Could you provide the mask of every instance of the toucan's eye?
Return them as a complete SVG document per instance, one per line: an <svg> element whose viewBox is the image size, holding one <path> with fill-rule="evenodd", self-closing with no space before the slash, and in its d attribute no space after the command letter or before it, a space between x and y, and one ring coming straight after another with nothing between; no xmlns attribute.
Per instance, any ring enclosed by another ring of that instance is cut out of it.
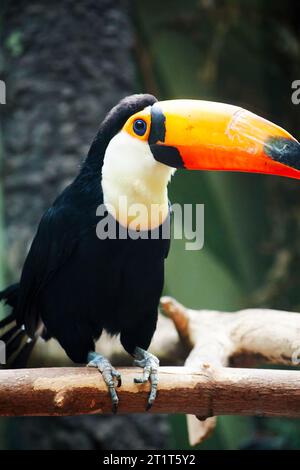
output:
<svg viewBox="0 0 300 470"><path fill-rule="evenodd" d="M140 119L138 119L134 121L133 125L133 129L136 134L140 136L143 136L146 132L147 128L147 124L144 120Z"/></svg>

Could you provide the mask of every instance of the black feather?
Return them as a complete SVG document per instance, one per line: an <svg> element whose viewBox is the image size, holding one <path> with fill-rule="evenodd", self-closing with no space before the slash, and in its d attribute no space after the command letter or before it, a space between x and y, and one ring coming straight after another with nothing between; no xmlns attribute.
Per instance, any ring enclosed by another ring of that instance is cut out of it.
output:
<svg viewBox="0 0 300 470"><path fill-rule="evenodd" d="M6 352L7 362L11 356L24 344L26 336L27 336L24 330L19 330L17 334L6 344Z"/></svg>
<svg viewBox="0 0 300 470"><path fill-rule="evenodd" d="M13 318L16 318L18 327L25 325L25 331L31 338L35 338L37 331L43 323L47 332L47 338L55 336L72 360L76 362L85 362L89 351L94 350L94 340L98 338L104 329L113 334L120 333L120 339L125 349L131 354L137 345L147 350L156 327L157 315L157 308L163 285L164 271L164 261L169 249L169 240L157 239L134 239L98 240L96 233L96 226L100 219L96 215L96 208L104 201L101 186L101 171L105 150L110 140L122 127L131 115L154 103L157 99L150 95L135 95L121 101L108 115L103 122L77 178L63 192L43 216L23 268L20 284L17 291L17 300L14 304ZM15 335L8 345L10 356L22 346L27 351L32 347L31 343L23 344L25 338L23 329Z"/></svg>
<svg viewBox="0 0 300 470"><path fill-rule="evenodd" d="M16 307L18 300L19 287L19 283L14 283L16 284L11 285L2 291L0 293L0 301L4 300L6 304L12 307ZM1 321L0 323L0 329L1 327Z"/></svg>
<svg viewBox="0 0 300 470"><path fill-rule="evenodd" d="M8 325L13 321L15 320L15 316L14 313L11 313L2 320L0 322L0 329L1 329Z"/></svg>
<svg viewBox="0 0 300 470"><path fill-rule="evenodd" d="M14 359L9 363L9 366L16 369L25 367L27 363L31 353L36 343L37 339L34 339L29 342L27 341L23 347L18 353Z"/></svg>
<svg viewBox="0 0 300 470"><path fill-rule="evenodd" d="M19 327L15 325L16 326L12 326L7 332L2 335L0 339L5 343L7 344L8 342L12 340L13 336L18 332L20 331L20 329Z"/></svg>

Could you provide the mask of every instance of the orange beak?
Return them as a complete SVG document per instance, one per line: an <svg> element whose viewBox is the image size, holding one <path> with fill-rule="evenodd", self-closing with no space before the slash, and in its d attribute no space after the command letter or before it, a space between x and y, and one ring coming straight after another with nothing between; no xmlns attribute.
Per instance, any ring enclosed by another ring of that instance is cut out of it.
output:
<svg viewBox="0 0 300 470"><path fill-rule="evenodd" d="M157 118L164 127L164 132L158 132L158 139L149 139L149 144L155 158L166 165L195 170L219 170L271 174L300 179L300 143L282 128L246 110L230 105L211 102L192 100L174 100L158 102L151 107L151 127L158 124L154 122Z"/></svg>

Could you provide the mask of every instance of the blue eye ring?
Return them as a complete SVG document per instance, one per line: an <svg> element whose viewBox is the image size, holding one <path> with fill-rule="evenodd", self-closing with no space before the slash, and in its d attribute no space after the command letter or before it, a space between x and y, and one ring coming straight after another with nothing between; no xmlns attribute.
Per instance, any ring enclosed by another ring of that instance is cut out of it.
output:
<svg viewBox="0 0 300 470"><path fill-rule="evenodd" d="M141 136L145 135L147 128L147 124L144 120L140 119L136 119L133 123L133 130L137 135Z"/></svg>

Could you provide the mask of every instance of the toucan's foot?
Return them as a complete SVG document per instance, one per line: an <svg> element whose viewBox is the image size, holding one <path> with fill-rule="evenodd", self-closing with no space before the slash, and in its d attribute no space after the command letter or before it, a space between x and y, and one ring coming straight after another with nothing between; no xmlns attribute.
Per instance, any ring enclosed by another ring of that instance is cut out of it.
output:
<svg viewBox="0 0 300 470"><path fill-rule="evenodd" d="M149 410L152 406L155 400L157 395L158 377L159 359L152 354L142 349L143 348L136 347L134 353L135 359L133 364L144 369L142 378L135 378L134 381L136 383L146 383L150 378L151 388L146 409Z"/></svg>
<svg viewBox="0 0 300 470"><path fill-rule="evenodd" d="M116 392L115 388L121 386L121 375L111 364L106 358L95 352L90 352L88 355L88 361L87 367L93 367L97 368L100 372L108 388L111 397L112 403L112 408L113 414L117 412L119 400Z"/></svg>

